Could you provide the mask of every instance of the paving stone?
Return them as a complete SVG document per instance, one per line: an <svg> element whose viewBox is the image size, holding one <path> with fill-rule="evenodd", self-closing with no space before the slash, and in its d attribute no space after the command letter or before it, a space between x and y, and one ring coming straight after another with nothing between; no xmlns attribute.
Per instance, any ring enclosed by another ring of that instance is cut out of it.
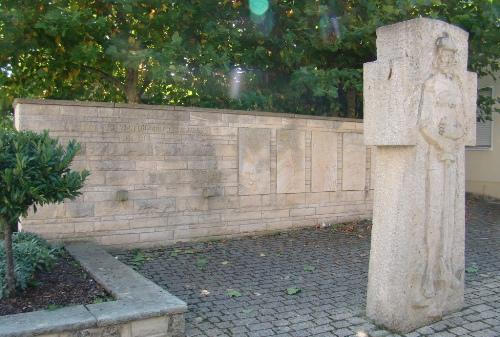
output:
<svg viewBox="0 0 500 337"><path fill-rule="evenodd" d="M416 330L418 332L424 335L429 335L434 333L435 332L431 327L427 326L425 327L423 327Z"/></svg>
<svg viewBox="0 0 500 337"><path fill-rule="evenodd" d="M410 332L412 333L408 333L403 336L405 337L418 337L423 336L420 333L416 332Z"/></svg>
<svg viewBox="0 0 500 337"><path fill-rule="evenodd" d="M261 337L274 336L275 334L273 330L269 329L263 329L265 330L252 331L248 333L248 336L251 337Z"/></svg>
<svg viewBox="0 0 500 337"><path fill-rule="evenodd" d="M480 322L475 322L469 323L464 325L464 329L465 328L472 331L476 331L491 327L487 324L479 321Z"/></svg>
<svg viewBox="0 0 500 337"><path fill-rule="evenodd" d="M452 333L458 336L460 336L468 334L470 331L462 327L457 327L449 330Z"/></svg>
<svg viewBox="0 0 500 337"><path fill-rule="evenodd" d="M329 325L316 325L316 326L310 329L311 334L314 335L322 333L324 333L335 330L335 328Z"/></svg>
<svg viewBox="0 0 500 337"><path fill-rule="evenodd" d="M268 322L264 322L266 323L262 323L250 324L249 323L248 328L253 331L258 330L268 329L272 328L272 324Z"/></svg>
<svg viewBox="0 0 500 337"><path fill-rule="evenodd" d="M339 337L344 337L352 335L354 333L351 330L344 328L340 329L335 330L335 335L337 335Z"/></svg>
<svg viewBox="0 0 500 337"><path fill-rule="evenodd" d="M472 336L477 337L498 337L498 331L494 331L489 329L485 329L485 330L478 331L471 333Z"/></svg>
<svg viewBox="0 0 500 337"><path fill-rule="evenodd" d="M376 330L371 332L370 331L370 336L373 337L384 337L389 335L390 333L388 331L384 330Z"/></svg>
<svg viewBox="0 0 500 337"><path fill-rule="evenodd" d="M438 332L427 336L434 337L456 337L456 335L450 332L444 331L440 331L442 332Z"/></svg>
<svg viewBox="0 0 500 337"><path fill-rule="evenodd" d="M357 333L365 332L370 337L397 336L372 324L364 315L370 240L369 233L344 233L327 229L300 229L269 236L257 236L206 243L181 243L164 248L144 250L146 261L138 270L145 276L188 303L189 310L186 316L186 337L255 336L290 337L316 337L363 336ZM466 273L465 309L448 315L443 320L404 335L408 337L435 336L485 337L500 336L500 217L500 204L468 200L466 244L466 266L477 265L478 273ZM122 251L115 254L126 263L132 263L132 251ZM229 298L226 292L229 288L241 292L241 297ZM290 287L298 287L302 291L296 295L287 295L285 290ZM197 264L199 258L205 258L209 263L201 270ZM306 265L315 266L314 272L303 271ZM200 295L203 288L211 293L207 296Z"/></svg>

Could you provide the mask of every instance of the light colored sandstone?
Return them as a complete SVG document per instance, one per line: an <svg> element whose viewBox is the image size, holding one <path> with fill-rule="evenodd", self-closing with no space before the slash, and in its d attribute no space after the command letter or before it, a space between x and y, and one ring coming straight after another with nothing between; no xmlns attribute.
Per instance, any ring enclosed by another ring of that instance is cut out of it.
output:
<svg viewBox="0 0 500 337"><path fill-rule="evenodd" d="M366 145L376 145L375 175L375 192L373 206L373 224L366 314L378 324L399 332L406 332L440 319L443 315L462 308L464 299L464 146L474 143L476 84L475 74L467 72L467 32L441 21L420 18L377 29L377 61L365 64L364 81Z"/></svg>
<svg viewBox="0 0 500 337"><path fill-rule="evenodd" d="M314 215L315 213L315 208L298 208L294 209L290 209L290 216L292 217L303 216Z"/></svg>
<svg viewBox="0 0 500 337"><path fill-rule="evenodd" d="M248 212L242 211L244 212L231 212L227 214L222 214L222 220L228 222L239 220L247 220L260 219L261 217L261 212L259 211Z"/></svg>
<svg viewBox="0 0 500 337"><path fill-rule="evenodd" d="M376 163L375 165L376 157L376 147L372 146L370 152L370 189L374 189L375 183L375 171Z"/></svg>
<svg viewBox="0 0 500 337"><path fill-rule="evenodd" d="M259 112L117 104L112 103L18 100L16 106L15 124L22 129L40 130L46 128L64 144L75 137L83 146L73 165L74 169L88 168L91 172L84 188L82 197L64 204L43 206L36 215L31 213L22 223L22 228L40 233L49 239L80 240L91 240L111 246L150 246L188 240L246 233L252 230L264 230L308 225L316 221L318 209L324 207L321 214L322 219L336 220L338 211L345 215L359 210L327 208L335 203L358 202L371 205L371 195L362 191L343 191L332 196L330 191L341 190L342 172L340 162L342 150L341 134L359 131L360 123L345 119Z"/></svg>
<svg viewBox="0 0 500 337"><path fill-rule="evenodd" d="M208 198L195 196L193 197L179 197L175 198L176 202L176 207L177 211L201 211L208 210Z"/></svg>
<svg viewBox="0 0 500 337"><path fill-rule="evenodd" d="M342 190L364 190L366 184L365 180L366 178L366 147L363 142L363 135L356 133L344 133L343 136L342 169Z"/></svg>
<svg viewBox="0 0 500 337"><path fill-rule="evenodd" d="M94 205L92 204L87 204L80 202L66 202L68 203L64 203L64 207L65 211L64 213L65 217L72 218L92 217L94 214Z"/></svg>
<svg viewBox="0 0 500 337"><path fill-rule="evenodd" d="M262 218L265 219L273 219L288 218L290 214L290 213L289 209L284 209L280 210L276 210L262 211Z"/></svg>
<svg viewBox="0 0 500 337"><path fill-rule="evenodd" d="M311 152L312 159L311 170L311 192L335 191L337 183L337 133L330 132L312 131Z"/></svg>
<svg viewBox="0 0 500 337"><path fill-rule="evenodd" d="M168 220L168 224L171 225L181 225L192 224L197 222L197 217L193 215L176 215L172 216L169 216Z"/></svg>
<svg viewBox="0 0 500 337"><path fill-rule="evenodd" d="M256 119L256 125L266 125L281 126L282 122L282 117L275 117L261 116L257 116Z"/></svg>
<svg viewBox="0 0 500 337"><path fill-rule="evenodd" d="M93 226L96 231L110 231L128 229L130 228L130 220L109 220L105 221L101 221L97 223Z"/></svg>
<svg viewBox="0 0 500 337"><path fill-rule="evenodd" d="M154 213L165 213L170 211L174 211L176 208L176 199L172 197L173 198L158 198L154 199L134 200L134 207L136 214L145 213L149 214Z"/></svg>
<svg viewBox="0 0 500 337"><path fill-rule="evenodd" d="M263 231L267 229L267 224L260 222L255 222L257 223L243 224L239 225L239 233L250 233L254 232Z"/></svg>
<svg viewBox="0 0 500 337"><path fill-rule="evenodd" d="M74 223L75 231L75 233L91 233L95 231L94 223L92 222L81 222L77 223Z"/></svg>
<svg viewBox="0 0 500 337"><path fill-rule="evenodd" d="M305 132L298 130L278 130L277 135L277 193L296 193L305 192Z"/></svg>
<svg viewBox="0 0 500 337"><path fill-rule="evenodd" d="M261 206L262 202L262 196L260 195L252 195L250 196L240 196L240 208L254 207L258 207Z"/></svg>
<svg viewBox="0 0 500 337"><path fill-rule="evenodd" d="M239 173L238 177L239 181L239 195L262 194L268 194L270 190L270 129L239 128Z"/></svg>
<svg viewBox="0 0 500 337"><path fill-rule="evenodd" d="M306 201L307 205L316 204L320 204L329 203L329 201L330 197L329 192L317 192L313 193L306 193Z"/></svg>
<svg viewBox="0 0 500 337"><path fill-rule="evenodd" d="M140 233L140 240L141 242L146 241L172 241L174 237L174 235L173 231L172 231L166 230L168 231L159 231L144 233Z"/></svg>
<svg viewBox="0 0 500 337"><path fill-rule="evenodd" d="M103 236L98 238L98 242L103 245L124 245L133 243L140 242L140 234L116 234L118 235Z"/></svg>
<svg viewBox="0 0 500 337"><path fill-rule="evenodd" d="M130 221L130 228L134 229L136 228L165 227L166 224L168 220L168 218L161 217L157 218L156 217L152 218L139 218L133 217L135 218L127 221Z"/></svg>

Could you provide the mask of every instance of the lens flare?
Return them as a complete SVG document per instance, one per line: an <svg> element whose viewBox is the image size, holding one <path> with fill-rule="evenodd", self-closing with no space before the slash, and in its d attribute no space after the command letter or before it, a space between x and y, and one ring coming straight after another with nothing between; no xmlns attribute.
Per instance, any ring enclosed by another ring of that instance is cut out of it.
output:
<svg viewBox="0 0 500 337"><path fill-rule="evenodd" d="M265 14L268 11L269 7L269 1L267 0L250 0L249 3L250 10L252 14L260 16Z"/></svg>
<svg viewBox="0 0 500 337"><path fill-rule="evenodd" d="M330 43L335 41L341 38L340 18L333 14L328 15L324 14L320 19L318 27L319 27L321 36L325 43Z"/></svg>
<svg viewBox="0 0 500 337"><path fill-rule="evenodd" d="M245 71L242 69L238 67L239 68L235 68L231 71L230 78L230 87L229 94L230 98L235 99L239 98L240 95L242 82Z"/></svg>
<svg viewBox="0 0 500 337"><path fill-rule="evenodd" d="M336 16L332 16L330 19L330 21L333 27L333 29L338 38L341 38L341 32L340 27L339 20Z"/></svg>

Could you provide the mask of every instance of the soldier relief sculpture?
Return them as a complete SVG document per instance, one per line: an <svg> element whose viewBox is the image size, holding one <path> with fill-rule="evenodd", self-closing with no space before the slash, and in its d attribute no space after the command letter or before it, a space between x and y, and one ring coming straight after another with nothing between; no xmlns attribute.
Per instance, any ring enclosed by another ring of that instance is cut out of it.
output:
<svg viewBox="0 0 500 337"><path fill-rule="evenodd" d="M426 168L425 187L425 253L422 279L420 285L416 287L415 308L427 308L431 315L439 316L443 314L448 296L453 296L455 290L462 286L464 274L463 265L456 258L454 252L454 240L457 223L457 205L462 200L459 196L460 190L460 171L464 165L464 138L467 132L466 126L463 84L456 72L456 60L457 48L446 32L436 40L433 68L430 75L422 86L418 115L419 146L423 153Z"/></svg>
<svg viewBox="0 0 500 337"><path fill-rule="evenodd" d="M437 320L444 315L460 309L464 306L465 188L465 145L475 145L477 74L467 71L468 32L442 21L426 18L417 18L377 29L377 61L364 63L364 145L375 146L375 154L373 218L367 293L367 315L377 323L392 330L405 333Z"/></svg>

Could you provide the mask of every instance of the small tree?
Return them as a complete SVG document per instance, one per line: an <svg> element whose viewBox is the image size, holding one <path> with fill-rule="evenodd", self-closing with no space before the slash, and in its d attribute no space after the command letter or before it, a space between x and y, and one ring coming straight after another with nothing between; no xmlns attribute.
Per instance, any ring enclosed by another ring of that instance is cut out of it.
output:
<svg viewBox="0 0 500 337"><path fill-rule="evenodd" d="M79 172L71 171L70 164L80 147L78 143L72 139L66 147L58 144L58 140L49 137L46 131L40 134L29 131L0 130L0 227L4 232L4 248L7 261L6 280L6 295L11 296L14 292L16 283L14 262L12 248L12 234L16 229L21 216L26 216L31 205L36 213L36 207L46 204L62 202L66 198L73 199L78 196L86 178L90 174L86 171Z"/></svg>

